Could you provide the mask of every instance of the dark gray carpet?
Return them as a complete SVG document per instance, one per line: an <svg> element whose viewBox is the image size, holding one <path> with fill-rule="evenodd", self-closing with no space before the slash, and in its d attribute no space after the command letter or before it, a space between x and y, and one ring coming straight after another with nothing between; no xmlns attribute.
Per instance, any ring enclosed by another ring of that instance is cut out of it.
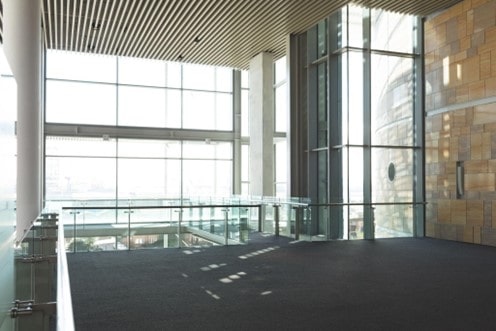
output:
<svg viewBox="0 0 496 331"><path fill-rule="evenodd" d="M68 254L76 327L77 331L92 330L366 330L494 330L496 326L496 248L428 239L393 239L369 241L352 241L290 244L288 240L281 238L258 238L246 246L219 247L192 249L149 250Z"/></svg>

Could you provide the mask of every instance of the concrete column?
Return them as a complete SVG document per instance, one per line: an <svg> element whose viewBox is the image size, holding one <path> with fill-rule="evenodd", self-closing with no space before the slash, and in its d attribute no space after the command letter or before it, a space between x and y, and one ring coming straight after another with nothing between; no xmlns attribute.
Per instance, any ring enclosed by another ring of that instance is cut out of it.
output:
<svg viewBox="0 0 496 331"><path fill-rule="evenodd" d="M25 231L38 216L41 210L41 125L41 25L40 2L29 0L3 0L4 30L4 50L17 84L17 205L17 241L23 237Z"/></svg>
<svg viewBox="0 0 496 331"><path fill-rule="evenodd" d="M250 194L256 196L274 196L274 148L273 144L274 124L274 93L273 84L274 80L273 55L269 53L260 53L251 60L249 69L250 77L250 97L249 101L250 113Z"/></svg>

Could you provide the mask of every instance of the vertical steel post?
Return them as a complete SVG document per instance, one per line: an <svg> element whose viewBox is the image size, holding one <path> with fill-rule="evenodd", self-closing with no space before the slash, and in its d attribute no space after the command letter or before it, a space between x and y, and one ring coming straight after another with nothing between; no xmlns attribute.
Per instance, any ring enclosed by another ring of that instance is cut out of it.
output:
<svg viewBox="0 0 496 331"><path fill-rule="evenodd" d="M295 216L295 236L295 240L299 240L300 235L301 217L302 208L300 207L294 207L296 215Z"/></svg>
<svg viewBox="0 0 496 331"><path fill-rule="evenodd" d="M279 236L280 232L279 225L279 209L280 205L274 204L273 206L274 210L274 214L275 230L275 236Z"/></svg>
<svg viewBox="0 0 496 331"><path fill-rule="evenodd" d="M225 215L224 220L224 226L225 244L227 247L228 243L228 215L229 209L225 208L227 209L223 209Z"/></svg>

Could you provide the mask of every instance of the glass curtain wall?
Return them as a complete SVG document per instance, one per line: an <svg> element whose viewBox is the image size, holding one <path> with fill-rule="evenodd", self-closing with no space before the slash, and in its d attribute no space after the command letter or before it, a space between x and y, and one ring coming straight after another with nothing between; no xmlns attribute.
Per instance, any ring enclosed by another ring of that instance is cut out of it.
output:
<svg viewBox="0 0 496 331"><path fill-rule="evenodd" d="M283 197L287 197L287 164L288 160L287 155L287 141L286 137L288 116L288 106L287 63L287 59L285 56L274 62L274 101L275 117L274 140L274 156L275 154L274 171L275 176L274 191L276 196Z"/></svg>
<svg viewBox="0 0 496 331"><path fill-rule="evenodd" d="M231 196L233 184L233 69L149 60L54 51L47 51L46 62L46 98L45 199L150 199L216 196Z"/></svg>
<svg viewBox="0 0 496 331"><path fill-rule="evenodd" d="M313 198L319 205L313 209L313 217L319 220L313 232L324 235L330 239L355 239L411 236L415 235L415 219L420 220L423 208L417 208L422 189L422 180L417 177L421 158L422 122L416 114L421 113L417 77L420 69L420 50L417 45L420 25L418 18L379 10L348 5L321 22L307 32L307 42L309 117L310 165L317 177L313 181Z"/></svg>

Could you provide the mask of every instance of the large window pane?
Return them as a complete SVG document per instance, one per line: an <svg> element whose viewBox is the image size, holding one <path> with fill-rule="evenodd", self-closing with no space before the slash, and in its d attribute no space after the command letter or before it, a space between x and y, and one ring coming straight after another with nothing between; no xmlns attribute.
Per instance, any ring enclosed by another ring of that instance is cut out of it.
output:
<svg viewBox="0 0 496 331"><path fill-rule="evenodd" d="M250 88L249 87L249 72L248 70L245 70L241 71L241 88L246 89Z"/></svg>
<svg viewBox="0 0 496 331"><path fill-rule="evenodd" d="M185 141L183 144L183 158L188 159L232 159L232 145L230 142L226 142L198 141Z"/></svg>
<svg viewBox="0 0 496 331"><path fill-rule="evenodd" d="M46 157L46 179L45 183L47 200L65 199L115 199L116 195L116 162L114 158L93 158L71 157Z"/></svg>
<svg viewBox="0 0 496 331"><path fill-rule="evenodd" d="M347 46L362 48L366 40L364 37L364 30L363 21L364 15L368 15L368 9L363 9L365 8L349 5L348 8L348 31L347 35L348 37L348 41Z"/></svg>
<svg viewBox="0 0 496 331"><path fill-rule="evenodd" d="M175 90L169 89L171 90L166 90L166 98L165 121L165 126L168 128L181 128L181 114L182 110L181 91L179 90Z"/></svg>
<svg viewBox="0 0 496 331"><path fill-rule="evenodd" d="M375 231L375 238L384 238L407 237L413 237L413 210L412 206L406 205L385 205L383 206L376 206L374 211L375 215L374 217Z"/></svg>
<svg viewBox="0 0 496 331"><path fill-rule="evenodd" d="M207 129L211 130L215 129L215 93L208 92L188 91L183 91L183 127L190 129Z"/></svg>
<svg viewBox="0 0 496 331"><path fill-rule="evenodd" d="M283 84L275 88L275 109L276 117L275 130L278 132L286 132L287 128L287 115L288 111L287 94L287 84Z"/></svg>
<svg viewBox="0 0 496 331"><path fill-rule="evenodd" d="M180 160L140 159L119 159L118 166L118 177L119 199L148 199L175 198L180 196ZM137 171L137 169L142 169L142 171Z"/></svg>
<svg viewBox="0 0 496 331"><path fill-rule="evenodd" d="M190 129L221 130L232 130L232 94L195 91L183 91L183 128Z"/></svg>
<svg viewBox="0 0 496 331"><path fill-rule="evenodd" d="M371 48L376 49L408 53L413 53L414 42L413 44L415 29L415 19L411 16L406 16L402 14L389 12L377 9L371 9Z"/></svg>
<svg viewBox="0 0 496 331"><path fill-rule="evenodd" d="M166 75L165 66L165 62L154 60L120 57L118 61L119 65L119 83L122 84L142 85L157 86L165 86Z"/></svg>
<svg viewBox="0 0 496 331"><path fill-rule="evenodd" d="M216 83L215 87L216 91L231 92L232 92L233 82L232 69L228 68L217 67L215 70L216 70Z"/></svg>
<svg viewBox="0 0 496 331"><path fill-rule="evenodd" d="M394 149L376 148L372 150L372 163L371 167L372 181L372 202L406 202L413 201L413 184L414 180L413 157L413 149Z"/></svg>
<svg viewBox="0 0 496 331"><path fill-rule="evenodd" d="M130 157L153 158L181 158L181 144L179 141L159 140L133 139L119 139L119 157Z"/></svg>
<svg viewBox="0 0 496 331"><path fill-rule="evenodd" d="M364 143L363 130L363 123L364 119L363 112L364 103L363 92L363 86L364 82L363 77L363 53L359 52L348 52L349 76L348 88L349 98L348 102L349 120L349 144L361 145Z"/></svg>
<svg viewBox="0 0 496 331"><path fill-rule="evenodd" d="M167 87L176 88L181 88L182 82L182 73L181 64L179 63L171 62L167 62L166 65L167 76L166 85Z"/></svg>
<svg viewBox="0 0 496 331"><path fill-rule="evenodd" d="M212 91L215 90L215 67L200 65L183 64L183 88L188 89L204 90L208 90Z"/></svg>
<svg viewBox="0 0 496 331"><path fill-rule="evenodd" d="M323 20L318 23L317 28L317 58L327 55L327 20Z"/></svg>
<svg viewBox="0 0 496 331"><path fill-rule="evenodd" d="M412 84L413 79L414 63L412 58L408 58L380 55L372 55L372 75L374 83L371 86L371 103L372 121L371 125L372 137L372 143L378 145L392 145L413 146L413 118L414 98Z"/></svg>
<svg viewBox="0 0 496 331"><path fill-rule="evenodd" d="M249 161L250 163L249 154L249 145L242 145L241 148L241 181L244 182L249 182Z"/></svg>
<svg viewBox="0 0 496 331"><path fill-rule="evenodd" d="M364 151L362 148L349 148L349 160L348 164L349 168L349 202L353 203L364 202L364 161L363 157Z"/></svg>
<svg viewBox="0 0 496 331"><path fill-rule="evenodd" d="M286 66L287 62L285 56L274 62L276 63L275 64L275 84L277 84L285 81L287 77L287 70Z"/></svg>
<svg viewBox="0 0 496 331"><path fill-rule="evenodd" d="M317 97L318 107L318 147L327 147L328 143L328 136L327 132L328 126L327 120L328 116L327 107L328 102L327 97L327 67L326 63L321 63L318 67L318 93Z"/></svg>
<svg viewBox="0 0 496 331"><path fill-rule="evenodd" d="M165 101L165 89L157 88L134 87L128 86L119 86L119 112L118 125L127 126L160 127L166 127Z"/></svg>
<svg viewBox="0 0 496 331"><path fill-rule="evenodd" d="M249 135L249 91L247 90L242 90L241 93L241 136L246 137L250 136Z"/></svg>
<svg viewBox="0 0 496 331"><path fill-rule="evenodd" d="M45 147L45 152L47 156L81 156L86 157L90 156L95 157L116 157L116 139L93 138L89 137L66 137L50 136L46 138Z"/></svg>
<svg viewBox="0 0 496 331"><path fill-rule="evenodd" d="M183 194L190 197L201 196L230 196L232 192L232 178L230 174L232 174L232 161L199 160L183 160Z"/></svg>
<svg viewBox="0 0 496 331"><path fill-rule="evenodd" d="M277 183L283 183L287 182L287 143L285 139L281 141L277 141L275 144L275 178Z"/></svg>
<svg viewBox="0 0 496 331"><path fill-rule="evenodd" d="M48 50L46 58L46 74L47 78L52 78L100 82L107 82L111 83L116 82L116 67L117 69L116 60L117 58L112 56L96 55L85 53L67 52Z"/></svg>
<svg viewBox="0 0 496 331"><path fill-rule="evenodd" d="M276 196L284 197L288 195L286 191L287 187L286 185L288 177L287 168L288 168L287 161L288 161L287 156L287 144L286 140L284 140L275 142L275 182L276 180L275 188Z"/></svg>
<svg viewBox="0 0 496 331"><path fill-rule="evenodd" d="M89 124L112 125L116 124L116 85L59 81L46 80L46 121L49 122L79 124Z"/></svg>

